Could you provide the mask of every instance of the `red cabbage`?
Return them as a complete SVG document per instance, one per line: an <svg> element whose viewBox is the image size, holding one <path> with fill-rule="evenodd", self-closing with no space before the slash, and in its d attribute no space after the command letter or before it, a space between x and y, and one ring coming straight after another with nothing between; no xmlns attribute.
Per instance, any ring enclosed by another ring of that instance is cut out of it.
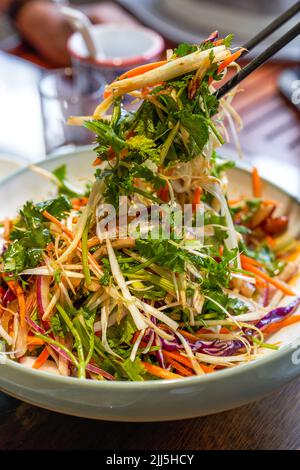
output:
<svg viewBox="0 0 300 470"><path fill-rule="evenodd" d="M294 301L287 305L286 306L278 307L274 309L267 314L260 320L254 325L261 330L265 329L268 326L274 323L276 323L284 319L288 316L292 315L296 310L300 304L300 297L299 297L294 300Z"/></svg>
<svg viewBox="0 0 300 470"><path fill-rule="evenodd" d="M244 343L240 340L232 340L226 341L217 339L210 341L197 341L193 344L191 344L191 349L192 347L193 352L199 352L205 354L216 356L231 356L235 354L239 350L245 347Z"/></svg>
<svg viewBox="0 0 300 470"><path fill-rule="evenodd" d="M8 304L9 303L13 301L16 297L14 293L13 293L11 289L7 289L4 295L2 302L3 307L6 308Z"/></svg>
<svg viewBox="0 0 300 470"><path fill-rule="evenodd" d="M202 41L202 43L213 42L219 37L219 33L216 29L216 31L212 32L209 37Z"/></svg>
<svg viewBox="0 0 300 470"><path fill-rule="evenodd" d="M205 354L213 355L218 356L229 356L233 355L240 349L244 348L244 343L239 340L232 340L226 341L217 339L215 340L207 341L199 340L194 343L192 343L187 340L193 352L199 352ZM163 349L171 352L175 350L183 349L183 346L177 342L177 341L174 337L174 341L170 341L163 339L161 339Z"/></svg>

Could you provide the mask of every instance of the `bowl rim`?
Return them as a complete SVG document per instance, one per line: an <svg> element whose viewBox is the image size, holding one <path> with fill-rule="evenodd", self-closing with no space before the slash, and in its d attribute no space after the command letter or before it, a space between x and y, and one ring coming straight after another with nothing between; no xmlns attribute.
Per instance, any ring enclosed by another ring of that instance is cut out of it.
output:
<svg viewBox="0 0 300 470"><path fill-rule="evenodd" d="M280 350L269 353L259 358L239 366L218 371L217 373L199 375L178 379L165 380L161 379L145 381L126 381L116 380L98 381L85 379L81 380L76 377L62 376L57 375L47 372L24 367L21 363L18 363L6 357L5 362L0 367L8 367L29 376L33 378L48 379L54 383L57 382L67 385L75 385L79 387L109 387L135 389L152 389L157 387L172 388L175 386L185 386L217 381L240 374L250 372L257 367L262 366L274 361L279 360L290 354L294 351L293 343L298 341L298 337L292 343L284 345ZM35 165L42 166L50 162L72 157L72 155L87 152L92 152L92 146L86 145L84 146L79 146L74 149L60 152L52 155L48 158L36 162ZM280 191L300 206L300 198L290 193L288 189L284 189L266 178L263 178L270 186ZM11 181L16 177L20 176L24 173L31 171L29 165L18 170L0 181L0 187ZM236 169L248 174L251 172L248 164L244 162L236 162ZM293 364L295 368L298 365Z"/></svg>
<svg viewBox="0 0 300 470"><path fill-rule="evenodd" d="M74 37L79 35L79 32L74 32L67 41L67 48L71 56L80 61L96 66L120 69L124 67L138 65L151 60L161 54L165 45L163 37L158 33L150 28L142 26L121 25L117 23L111 23L107 24L102 24L94 25L95 29L111 30L114 28L128 30L140 31L145 33L152 38L152 45L144 52L140 54L121 58L93 58L83 55L76 51L74 47L73 48Z"/></svg>

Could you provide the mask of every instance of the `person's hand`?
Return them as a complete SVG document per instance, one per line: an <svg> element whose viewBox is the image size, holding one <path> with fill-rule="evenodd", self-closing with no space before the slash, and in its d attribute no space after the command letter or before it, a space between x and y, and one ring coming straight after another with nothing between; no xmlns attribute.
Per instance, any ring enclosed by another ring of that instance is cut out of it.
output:
<svg viewBox="0 0 300 470"><path fill-rule="evenodd" d="M65 66L70 64L70 58L67 49L67 40L72 32L67 22L61 14L55 4L45 1L30 1L20 10L17 20L17 27L22 37L45 59L50 63L56 66ZM135 20L123 10L116 5L109 2L105 2L97 5L89 5L78 7L87 14L93 23L111 22L115 22L136 24Z"/></svg>

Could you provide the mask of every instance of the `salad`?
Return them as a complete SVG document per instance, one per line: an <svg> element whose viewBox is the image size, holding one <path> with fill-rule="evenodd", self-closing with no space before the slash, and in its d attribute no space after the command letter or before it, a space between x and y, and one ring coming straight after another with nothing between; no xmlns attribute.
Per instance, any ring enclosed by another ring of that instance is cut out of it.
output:
<svg viewBox="0 0 300 470"><path fill-rule="evenodd" d="M69 180L65 166L58 167L52 174L41 168L33 168L57 186L56 197L37 203L27 201L14 219L2 220L4 246L0 260L0 352L30 368L44 370L55 374L99 381L114 380L136 381L180 378L213 373L255 360L267 349L277 350L281 345L272 341L272 334L282 328L300 320L297 310L300 302L292 283L299 271L300 243L289 235L287 216L277 215L278 202L264 198L262 182L256 168L252 174L253 197L228 200L226 170L235 165L219 156L216 150L231 137L239 148L236 131L242 124L231 104L236 90L219 101L214 92L230 67L239 68L236 61L243 50L231 50L232 35L220 39L217 31L199 45L181 44L175 49L167 51L166 60L141 66L128 72L106 87L103 99L92 116L70 117L70 125L84 125L95 134L95 177L82 190ZM181 215L187 215L182 225Z"/></svg>

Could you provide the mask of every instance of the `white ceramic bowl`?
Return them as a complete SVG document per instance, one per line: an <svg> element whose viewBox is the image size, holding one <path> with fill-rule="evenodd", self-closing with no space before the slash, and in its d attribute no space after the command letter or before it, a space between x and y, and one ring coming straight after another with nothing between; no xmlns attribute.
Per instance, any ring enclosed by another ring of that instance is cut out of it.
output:
<svg viewBox="0 0 300 470"><path fill-rule="evenodd" d="M154 31L144 27L109 23L107 24L99 24L92 27L91 32L96 47L104 52L104 56L99 55L94 58L89 57L86 46L81 34L77 32L72 35L68 42L68 49L71 56L74 67L79 68L81 72L90 68L97 70L106 78L107 82L111 82L117 76L131 68L158 59L164 48L164 42L162 37Z"/></svg>
<svg viewBox="0 0 300 470"><path fill-rule="evenodd" d="M98 382L58 376L41 371L30 369L8 359L0 367L0 389L13 396L37 406L68 414L90 418L117 421L158 421L188 418L215 413L239 406L261 397L297 376L300 372L300 324L296 323L275 334L273 340L283 342L280 351L270 351L262 358L250 363L203 376L169 381L160 380L145 382ZM12 215L28 198L37 201L53 195L53 186L41 177L25 169L20 171L0 184L0 219L5 215ZM63 163L68 165L70 177L84 182L83 177L91 177L94 154L84 149L64 154L40 163L45 169L52 170ZM299 236L300 229L300 203L273 185L265 182L265 193L268 198L280 200L282 211L289 213L292 227ZM230 170L231 194L234 198L237 192L246 195L251 193L251 177L244 169Z"/></svg>
<svg viewBox="0 0 300 470"><path fill-rule="evenodd" d="M25 166L27 162L23 159L13 155L7 154L0 154L0 181L4 179L16 171L23 166Z"/></svg>

